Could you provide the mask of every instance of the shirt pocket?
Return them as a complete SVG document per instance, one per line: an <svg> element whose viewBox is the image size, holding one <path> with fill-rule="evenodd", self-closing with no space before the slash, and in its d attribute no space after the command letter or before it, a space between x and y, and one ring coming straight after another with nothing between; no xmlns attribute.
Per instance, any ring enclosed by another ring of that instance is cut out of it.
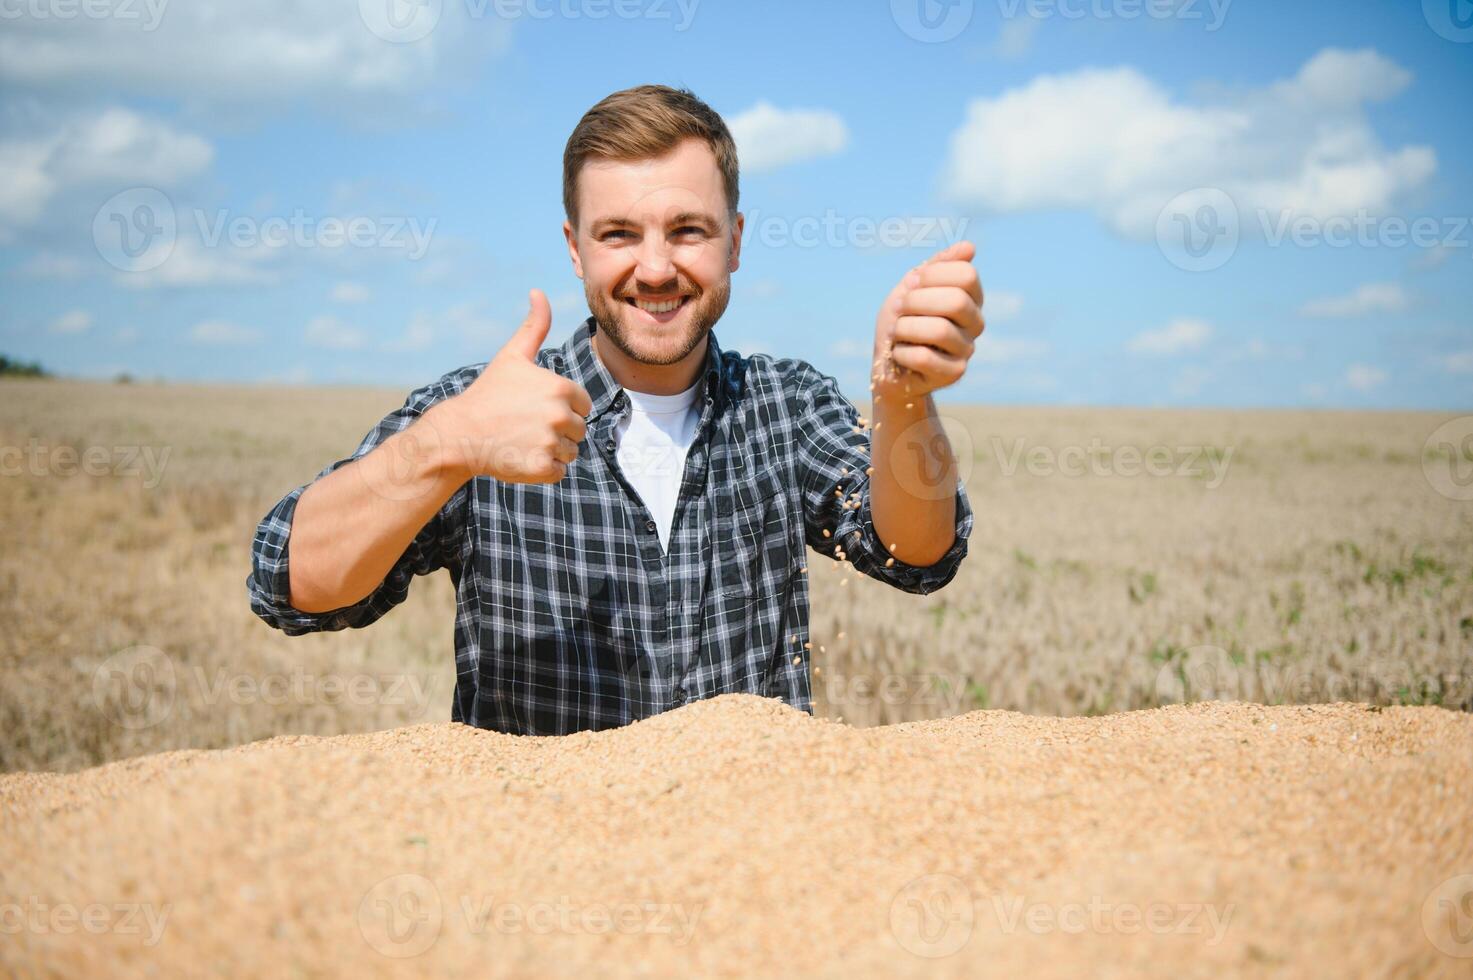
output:
<svg viewBox="0 0 1473 980"><path fill-rule="evenodd" d="M753 478L741 481L719 494L715 532L721 595L726 596L744 596L754 599L766 598L782 589L791 565L792 543L789 539L793 524L787 510L787 497L777 476L770 471L763 471Z"/></svg>

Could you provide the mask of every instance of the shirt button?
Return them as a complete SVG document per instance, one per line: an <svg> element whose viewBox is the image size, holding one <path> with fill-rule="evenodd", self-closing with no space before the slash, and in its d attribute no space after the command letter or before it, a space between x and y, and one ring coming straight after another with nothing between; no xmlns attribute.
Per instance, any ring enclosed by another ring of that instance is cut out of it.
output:
<svg viewBox="0 0 1473 980"><path fill-rule="evenodd" d="M613 439L606 441L606 449L611 452L616 451L616 443Z"/></svg>
<svg viewBox="0 0 1473 980"><path fill-rule="evenodd" d="M684 704L687 700L687 693L683 687L678 687L674 689L673 698L676 704Z"/></svg>
<svg viewBox="0 0 1473 980"><path fill-rule="evenodd" d="M658 526L655 521L650 520L645 523L646 530L652 533L658 531Z"/></svg>

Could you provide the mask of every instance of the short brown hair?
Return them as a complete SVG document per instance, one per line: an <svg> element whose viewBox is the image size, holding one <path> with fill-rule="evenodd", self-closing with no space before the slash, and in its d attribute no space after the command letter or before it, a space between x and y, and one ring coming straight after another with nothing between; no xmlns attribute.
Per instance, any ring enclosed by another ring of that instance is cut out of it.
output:
<svg viewBox="0 0 1473 980"><path fill-rule="evenodd" d="M563 199L566 216L575 229L578 225L576 192L577 178L585 162L592 158L620 161L645 160L665 155L687 138L703 139L711 149L722 174L729 216L737 212L739 172L737 153L733 139L722 117L690 91L659 85L644 85L612 93L584 114L566 143L563 167Z"/></svg>

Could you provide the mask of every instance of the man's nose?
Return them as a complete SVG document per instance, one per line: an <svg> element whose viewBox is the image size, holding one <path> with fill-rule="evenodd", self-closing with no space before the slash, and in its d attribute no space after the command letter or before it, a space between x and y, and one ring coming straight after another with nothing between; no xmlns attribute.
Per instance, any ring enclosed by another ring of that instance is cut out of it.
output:
<svg viewBox="0 0 1473 980"><path fill-rule="evenodd" d="M669 244L660 238L653 236L646 236L639 246L637 262L635 273L637 280L651 291L657 291L661 287L671 285L675 277L675 271Z"/></svg>

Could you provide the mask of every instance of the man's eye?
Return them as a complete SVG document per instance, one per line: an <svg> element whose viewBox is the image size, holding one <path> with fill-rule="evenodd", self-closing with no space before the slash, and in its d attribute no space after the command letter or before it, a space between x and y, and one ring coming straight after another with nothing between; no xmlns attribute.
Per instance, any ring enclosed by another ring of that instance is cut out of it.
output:
<svg viewBox="0 0 1473 980"><path fill-rule="evenodd" d="M676 235L695 234L704 235L704 229L696 226L684 226L676 231Z"/></svg>
<svg viewBox="0 0 1473 980"><path fill-rule="evenodd" d="M608 240L615 236L626 236L630 235L630 232L623 230L612 230L605 233L601 236L601 240Z"/></svg>

